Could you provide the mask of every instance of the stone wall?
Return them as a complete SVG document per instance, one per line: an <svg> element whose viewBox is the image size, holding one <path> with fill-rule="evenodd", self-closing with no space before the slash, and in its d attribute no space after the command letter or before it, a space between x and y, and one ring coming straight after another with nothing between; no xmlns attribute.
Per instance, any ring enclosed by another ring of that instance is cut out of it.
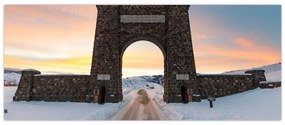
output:
<svg viewBox="0 0 285 125"><path fill-rule="evenodd" d="M256 84L258 84L259 83L255 83L253 75L198 75L197 77L197 81L199 85L199 89L200 93L202 99L206 99L208 96L212 96L219 97L230 95L257 88Z"/></svg>
<svg viewBox="0 0 285 125"><path fill-rule="evenodd" d="M33 71L22 71L22 76L16 93L13 99L15 101L28 101L32 100L39 101L62 101L83 102L93 102L93 90L94 88L92 84L90 84L90 76L88 75L40 75L40 72L35 70L31 70Z"/></svg>
<svg viewBox="0 0 285 125"><path fill-rule="evenodd" d="M265 73L264 75L265 70L260 70L254 69L256 70L248 70L244 72L247 74L252 74L254 77L256 82L257 81L266 81Z"/></svg>
<svg viewBox="0 0 285 125"><path fill-rule="evenodd" d="M36 70L26 69L28 70L22 70L21 73L22 73L19 83L17 90L14 97L13 98L14 101L29 101L31 100L31 96L34 80L34 75L36 74L40 74L40 72Z"/></svg>
<svg viewBox="0 0 285 125"><path fill-rule="evenodd" d="M90 83L90 76L88 75L35 75L34 78L34 82L33 86L31 99L37 101L63 101L82 102L91 102L93 98L93 87Z"/></svg>
<svg viewBox="0 0 285 125"><path fill-rule="evenodd" d="M246 73L244 74L216 74L218 75L213 74L201 75L197 75L197 80L199 87L200 99L205 99L209 96L211 96L220 97L234 94L253 89L266 85L260 84L261 81L266 81L266 78L264 74L265 70L249 70L244 72ZM274 84L274 86L278 86L278 84Z"/></svg>
<svg viewBox="0 0 285 125"><path fill-rule="evenodd" d="M281 87L281 82L261 82L259 85L259 87L263 89L268 88L276 88Z"/></svg>
<svg viewBox="0 0 285 125"><path fill-rule="evenodd" d="M93 102L97 103L99 99L103 97L100 94L100 87L105 86L107 90L104 96L105 102L119 102L118 98L113 93L112 87L108 88L107 85L95 85L91 83L92 76L88 75L41 75L39 71L33 70L23 70L19 85L19 86L13 99L15 101L28 101L32 100L37 101L54 101L52 102L60 101L83 102ZM171 94L176 96L172 98L169 102L182 102L182 96L186 96L186 102L191 101L198 101L201 99L205 99L209 96L221 97L238 93L249 90L254 89L258 87L263 88L272 88L281 86L281 82L268 83L257 81L260 77L256 75L251 74L235 75L225 75L227 74L216 75L210 74L212 75L197 75L198 92L193 94L193 89L186 84L185 84L184 80L181 80L176 83L178 90ZM188 95L182 95L182 89L180 88L185 88L184 92Z"/></svg>

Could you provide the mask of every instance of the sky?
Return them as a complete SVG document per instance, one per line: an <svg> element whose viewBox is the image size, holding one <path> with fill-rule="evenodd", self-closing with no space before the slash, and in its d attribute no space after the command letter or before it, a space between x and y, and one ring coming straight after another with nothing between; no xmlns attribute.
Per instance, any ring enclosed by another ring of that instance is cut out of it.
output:
<svg viewBox="0 0 285 125"><path fill-rule="evenodd" d="M90 74L94 37L96 26L97 9L95 5L4 5L4 68L11 68L24 69L31 68L39 70L43 73L61 73ZM192 5L189 10L189 14L196 67L197 73L220 73L232 70L257 67L259 66L281 62L281 6L275 5L266 6L262 5L255 6L253 5L224 5L220 6L216 5ZM139 41L130 45L123 54L123 76L146 75L163 74L163 56L161 50L154 44L149 41Z"/></svg>

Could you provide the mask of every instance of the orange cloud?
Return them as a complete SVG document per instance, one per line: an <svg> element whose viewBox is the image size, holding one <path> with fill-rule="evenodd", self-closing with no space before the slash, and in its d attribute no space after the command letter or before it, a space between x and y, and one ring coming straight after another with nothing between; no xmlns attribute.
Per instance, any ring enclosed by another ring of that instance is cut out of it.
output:
<svg viewBox="0 0 285 125"><path fill-rule="evenodd" d="M237 38L234 40L235 44L236 44L243 47L247 48L251 48L256 46L254 42L253 44L253 41L245 38Z"/></svg>
<svg viewBox="0 0 285 125"><path fill-rule="evenodd" d="M277 49L273 47L270 45L260 43L258 44L254 41L244 40L246 39L241 39L243 47L247 47L247 49L242 49L238 48L233 45L232 47L215 44L215 41L209 42L199 42L199 46L194 46L195 59L198 73L199 72L214 73L227 71L237 69L246 68L250 68L263 65L275 63L281 61L281 52ZM234 41L236 42L235 38Z"/></svg>
<svg viewBox="0 0 285 125"><path fill-rule="evenodd" d="M197 72L204 73L220 73L226 71L238 69L249 68L275 63L281 61L281 53L280 48L277 48L270 44L271 43L263 40L259 33L263 32L255 32L255 34L240 31L233 27L227 27L223 24L216 18L212 15L207 14L191 13L191 7L190 9L190 14L191 32L192 36L194 53Z"/></svg>
<svg viewBox="0 0 285 125"><path fill-rule="evenodd" d="M69 58L75 58L74 53L92 53L94 37L94 33L96 25L96 21L97 11L96 6L90 5L84 5L80 6L76 5L70 5L66 6L62 5L29 5L6 5L4 12L4 55L15 55L29 57L44 58L48 59Z"/></svg>

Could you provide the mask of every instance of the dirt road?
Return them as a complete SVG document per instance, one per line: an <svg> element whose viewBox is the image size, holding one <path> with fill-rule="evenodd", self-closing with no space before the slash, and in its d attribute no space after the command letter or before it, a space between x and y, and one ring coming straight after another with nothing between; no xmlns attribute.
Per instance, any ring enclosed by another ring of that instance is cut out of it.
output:
<svg viewBox="0 0 285 125"><path fill-rule="evenodd" d="M138 96L137 97L132 99L128 105L120 112L111 119L116 120L158 120L163 119L160 113L159 109L157 105L153 100L149 98L147 91L145 89L141 89L137 92Z"/></svg>

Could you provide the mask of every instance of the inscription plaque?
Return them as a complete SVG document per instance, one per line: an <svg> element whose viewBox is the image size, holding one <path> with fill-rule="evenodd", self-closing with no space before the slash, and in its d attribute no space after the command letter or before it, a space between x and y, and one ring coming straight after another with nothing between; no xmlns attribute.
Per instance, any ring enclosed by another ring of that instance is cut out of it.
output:
<svg viewBox="0 0 285 125"><path fill-rule="evenodd" d="M176 79L179 80L189 80L189 74L176 74Z"/></svg>
<svg viewBox="0 0 285 125"><path fill-rule="evenodd" d="M123 23L164 23L165 21L165 15L121 15L120 18L120 22Z"/></svg>
<svg viewBox="0 0 285 125"><path fill-rule="evenodd" d="M98 74L97 76L97 80L110 80L110 74Z"/></svg>

